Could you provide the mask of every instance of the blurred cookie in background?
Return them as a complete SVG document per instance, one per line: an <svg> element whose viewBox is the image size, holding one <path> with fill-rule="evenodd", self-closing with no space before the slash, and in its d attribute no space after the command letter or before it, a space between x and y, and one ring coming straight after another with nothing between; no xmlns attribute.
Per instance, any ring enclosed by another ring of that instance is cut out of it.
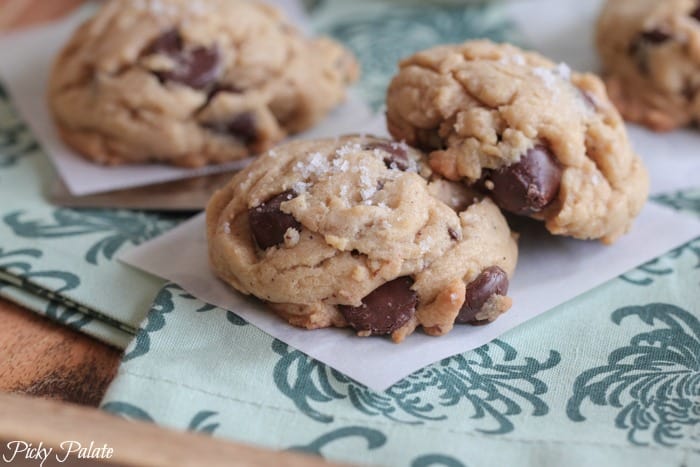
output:
<svg viewBox="0 0 700 467"><path fill-rule="evenodd" d="M606 84L611 98L626 120L642 124L656 131L666 131L695 124L700 118L700 33L700 3L694 0L608 0L603 9L597 27L597 48L603 63Z"/></svg>
<svg viewBox="0 0 700 467"><path fill-rule="evenodd" d="M347 86L358 77L358 67L353 56L339 44L329 39L305 37L272 7L252 1L112 0L105 3L96 15L77 30L56 61L50 81L49 102L59 132L64 141L87 158L104 165L157 162L189 167L232 161L262 152L289 135L310 128L344 99Z"/></svg>

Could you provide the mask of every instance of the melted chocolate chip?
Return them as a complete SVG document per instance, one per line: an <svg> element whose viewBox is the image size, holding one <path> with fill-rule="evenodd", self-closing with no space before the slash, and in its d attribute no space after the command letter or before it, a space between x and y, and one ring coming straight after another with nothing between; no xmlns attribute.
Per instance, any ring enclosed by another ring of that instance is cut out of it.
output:
<svg viewBox="0 0 700 467"><path fill-rule="evenodd" d="M302 225L291 215L281 211L281 204L298 196L291 189L275 196L263 203L253 208L248 211L250 229L255 240L260 249L264 249L284 243L284 236L287 230L291 228L301 231Z"/></svg>
<svg viewBox="0 0 700 467"><path fill-rule="evenodd" d="M168 56L176 56L182 52L184 45L181 35L177 29L172 29L167 31L156 38L147 46L143 53L144 56L155 54L162 54Z"/></svg>
<svg viewBox="0 0 700 467"><path fill-rule="evenodd" d="M697 6L690 14L690 16L694 19L698 21L700 21L700 6Z"/></svg>
<svg viewBox="0 0 700 467"><path fill-rule="evenodd" d="M640 33L640 37L643 41L647 43L656 45L664 43L671 39L671 35L659 29L651 29L653 30L644 31Z"/></svg>
<svg viewBox="0 0 700 467"><path fill-rule="evenodd" d="M365 146L365 150L371 150L378 149L388 154L383 160L387 167L391 169L397 169L403 171L407 170L409 167L409 161L407 151L396 143L374 142L376 143L371 143Z"/></svg>
<svg viewBox="0 0 700 467"><path fill-rule="evenodd" d="M634 58L637 63L639 69L644 73L648 73L649 69L648 60L648 48L651 46L656 46L664 43L670 40L672 36L664 31L657 29L640 32L631 43L628 49L628 54Z"/></svg>
<svg viewBox="0 0 700 467"><path fill-rule="evenodd" d="M156 38L144 51L143 55L162 54L171 58L175 63L175 67L171 70L153 72L162 81L173 81L197 89L205 89L214 83L219 73L219 53L217 47L200 47L190 50L185 50L183 41L179 31L173 29Z"/></svg>
<svg viewBox="0 0 700 467"><path fill-rule="evenodd" d="M481 272L474 281L467 285L465 297L465 301L455 321L458 324L481 324L482 321L476 320L476 315L480 312L487 301L494 295L506 296L509 285L509 281L506 273L499 266L494 266L488 268Z"/></svg>
<svg viewBox="0 0 700 467"><path fill-rule="evenodd" d="M488 180L494 185L490 193L497 205L506 210L516 214L527 215L540 211L550 204L557 196L561 182L562 170L552 153L547 147L539 145L533 148L523 155L518 163L487 173L484 185L488 186Z"/></svg>
<svg viewBox="0 0 700 467"><path fill-rule="evenodd" d="M362 300L362 305L358 307L339 305L338 308L350 325L358 331L369 331L375 335L390 334L408 322L415 312L418 302L417 294L412 290L413 280L409 277L401 277L384 284L373 291Z"/></svg>
<svg viewBox="0 0 700 467"><path fill-rule="evenodd" d="M178 60L178 65L172 70L160 73L161 78L165 80L177 82L195 89L202 89L206 88L215 82L219 73L219 51L215 48L211 48L199 47L181 56Z"/></svg>
<svg viewBox="0 0 700 467"><path fill-rule="evenodd" d="M221 122L208 123L204 125L207 128L218 133L226 134L236 138L244 144L249 144L255 141L258 137L258 133L255 115L249 111L233 116L230 120Z"/></svg>
<svg viewBox="0 0 700 467"><path fill-rule="evenodd" d="M228 133L247 144L257 139L257 129L255 115L249 112L246 112L238 115L228 122L226 126Z"/></svg>

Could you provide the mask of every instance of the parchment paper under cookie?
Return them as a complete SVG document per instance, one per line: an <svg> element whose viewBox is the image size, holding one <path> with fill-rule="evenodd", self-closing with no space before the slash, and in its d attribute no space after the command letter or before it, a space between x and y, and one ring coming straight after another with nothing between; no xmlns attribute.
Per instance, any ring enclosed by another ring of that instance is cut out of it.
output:
<svg viewBox="0 0 700 467"><path fill-rule="evenodd" d="M653 204L648 204L634 225L632 232L611 246L549 235L537 224L528 223L528 230L521 231L519 263L509 292L514 301L513 308L492 324L478 327L459 326L443 337L428 337L418 330L401 344L393 344L390 339L381 337L359 338L349 329L328 329L309 331L295 328L278 318L258 302L239 294L215 277L209 268L204 215L200 215L168 233L121 256L121 260L133 266L174 282L201 300L234 312L267 333L377 391L384 390L404 377L434 362L481 346L523 323L599 285L700 235L700 219ZM545 328L540 335L548 335Z"/></svg>

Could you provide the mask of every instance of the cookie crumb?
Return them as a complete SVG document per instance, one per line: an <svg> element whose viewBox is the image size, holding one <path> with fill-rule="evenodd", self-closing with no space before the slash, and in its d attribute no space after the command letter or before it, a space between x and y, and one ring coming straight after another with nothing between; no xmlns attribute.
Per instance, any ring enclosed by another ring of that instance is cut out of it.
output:
<svg viewBox="0 0 700 467"><path fill-rule="evenodd" d="M300 233L296 229L289 227L284 235L284 242L285 248L291 248L295 246L299 243L300 237Z"/></svg>

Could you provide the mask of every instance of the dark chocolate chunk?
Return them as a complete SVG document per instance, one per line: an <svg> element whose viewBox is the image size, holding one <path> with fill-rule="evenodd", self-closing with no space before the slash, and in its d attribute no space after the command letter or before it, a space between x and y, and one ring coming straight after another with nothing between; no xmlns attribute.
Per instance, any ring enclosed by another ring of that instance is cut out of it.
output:
<svg viewBox="0 0 700 467"><path fill-rule="evenodd" d="M417 294L411 288L414 282L410 277L401 277L384 284L373 291L362 300L362 305L358 307L339 305L338 308L350 325L358 331L369 331L375 335L381 335L390 334L408 322L415 313L418 302Z"/></svg>
<svg viewBox="0 0 700 467"><path fill-rule="evenodd" d="M215 132L229 135L236 138L244 144L249 144L255 141L258 137L258 133L255 115L249 111L233 116L229 121L206 123L204 126Z"/></svg>
<svg viewBox="0 0 700 467"><path fill-rule="evenodd" d="M694 19L698 21L700 21L700 6L698 6L691 12L690 16Z"/></svg>
<svg viewBox="0 0 700 467"><path fill-rule="evenodd" d="M648 47L663 44L672 38L671 35L658 29L651 29L653 30L644 31L638 34L630 44L628 50L628 54L633 57L636 61L640 70L646 74L648 71Z"/></svg>
<svg viewBox="0 0 700 467"><path fill-rule="evenodd" d="M143 55L146 56L154 54L163 54L171 57L176 56L182 52L184 46L182 38L178 30L176 29L170 29L153 40L144 50Z"/></svg>
<svg viewBox="0 0 700 467"><path fill-rule="evenodd" d="M189 52L185 52L176 58L177 65L174 69L156 73L162 80L178 82L195 89L203 89L208 87L216 81L219 73L219 51L215 48L211 48L199 47Z"/></svg>
<svg viewBox="0 0 700 467"><path fill-rule="evenodd" d="M481 272L477 278L467 285L465 297L465 301L455 321L458 324L479 324L482 323L475 318L492 295L506 295L509 287L509 281L506 273L499 266L493 266L488 268Z"/></svg>
<svg viewBox="0 0 700 467"><path fill-rule="evenodd" d="M560 186L562 174L562 170L554 156L547 147L540 145L531 149L522 157L518 163L487 173L484 186L489 187L489 180L493 185L490 193L497 205L506 210L516 214L527 215L540 211L550 204L557 196Z"/></svg>
<svg viewBox="0 0 700 467"><path fill-rule="evenodd" d="M264 249L284 243L284 236L289 227L301 232L302 225L291 215L281 211L281 204L298 196L294 191L289 190L275 196L263 203L255 207L251 208L248 212L250 229L255 240L260 249Z"/></svg>
<svg viewBox="0 0 700 467"><path fill-rule="evenodd" d="M246 112L236 116L226 124L227 132L231 135L237 138L246 144L250 143L257 139L258 133L255 116L252 112Z"/></svg>
<svg viewBox="0 0 700 467"><path fill-rule="evenodd" d="M175 67L171 70L153 72L162 82L169 81L177 82L196 89L203 89L208 87L216 81L219 73L219 53L217 47L200 47L190 50L186 50L180 32L174 29L166 32L152 41L150 45L144 50L143 55L162 54L171 58L175 63Z"/></svg>
<svg viewBox="0 0 700 467"><path fill-rule="evenodd" d="M377 149L387 153L383 160L388 168L394 168L403 171L407 170L409 167L409 162L407 153L405 149L396 143L374 142L376 143L371 143L365 146L365 150L372 150Z"/></svg>
<svg viewBox="0 0 700 467"><path fill-rule="evenodd" d="M644 31L640 33L640 37L643 41L647 43L656 45L664 43L671 39L671 35L659 29L651 29L653 30Z"/></svg>

